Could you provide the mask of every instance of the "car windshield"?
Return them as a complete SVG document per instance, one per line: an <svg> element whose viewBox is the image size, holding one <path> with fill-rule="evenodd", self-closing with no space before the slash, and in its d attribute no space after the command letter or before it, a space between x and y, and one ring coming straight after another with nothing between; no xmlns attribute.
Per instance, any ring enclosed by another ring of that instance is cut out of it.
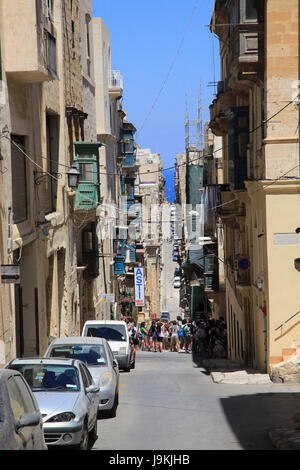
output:
<svg viewBox="0 0 300 470"><path fill-rule="evenodd" d="M51 357L63 357L76 359L80 360L84 362L88 365L94 365L96 366L107 365L107 359L104 346L100 345L76 344L78 345L56 345L51 349L50 354Z"/></svg>
<svg viewBox="0 0 300 470"><path fill-rule="evenodd" d="M87 336L97 337L104 338L109 341L120 341L125 342L126 340L126 333L124 325L120 324L118 325L103 325L95 327L88 327L87 334Z"/></svg>
<svg viewBox="0 0 300 470"><path fill-rule="evenodd" d="M32 390L33 391L72 391L76 392L80 390L78 374L77 370L74 366L69 366L53 364L25 364L13 364L9 367L22 373L27 382Z"/></svg>

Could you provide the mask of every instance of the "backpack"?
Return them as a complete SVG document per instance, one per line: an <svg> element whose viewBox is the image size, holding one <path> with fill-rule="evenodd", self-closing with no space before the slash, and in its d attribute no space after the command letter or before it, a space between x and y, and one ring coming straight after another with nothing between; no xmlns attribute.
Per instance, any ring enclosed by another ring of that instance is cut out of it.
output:
<svg viewBox="0 0 300 470"><path fill-rule="evenodd" d="M184 337L184 331L182 327L179 329L178 335L180 338Z"/></svg>
<svg viewBox="0 0 300 470"><path fill-rule="evenodd" d="M191 334L189 325L185 325L183 328L184 334L184 336L189 336Z"/></svg>

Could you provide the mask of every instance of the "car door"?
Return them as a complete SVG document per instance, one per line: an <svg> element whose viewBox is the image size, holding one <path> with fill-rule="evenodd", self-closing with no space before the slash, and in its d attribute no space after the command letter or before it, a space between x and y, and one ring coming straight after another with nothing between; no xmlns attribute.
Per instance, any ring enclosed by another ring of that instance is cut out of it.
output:
<svg viewBox="0 0 300 470"><path fill-rule="evenodd" d="M93 424L97 415L99 400L99 393L95 393L87 392L85 391L86 397L87 397L88 415L88 428L90 429ZM84 386L85 389L86 389L92 385L95 385L91 375L89 371L86 366L82 363L79 366Z"/></svg>
<svg viewBox="0 0 300 470"><path fill-rule="evenodd" d="M36 413L40 415L40 422L37 426L28 427L31 432L31 441L33 449L40 450L47 446L44 445L44 439L43 424L39 408L35 399L25 379L21 376L14 376L14 379L16 382L24 402L24 406L27 414L34 414Z"/></svg>
<svg viewBox="0 0 300 470"><path fill-rule="evenodd" d="M28 408L27 404L22 395L17 379L22 379L21 377L15 376L11 376L7 381L7 390L9 398L10 404L15 422L19 421L22 416L28 413ZM21 442L20 447L25 450L34 450L34 444L33 431L31 427L25 427L14 433L17 441Z"/></svg>
<svg viewBox="0 0 300 470"><path fill-rule="evenodd" d="M119 374L119 369L118 364L114 357L110 347L109 344L107 344L105 345L106 349L106 354L111 365L113 372L115 388L116 392L118 388ZM116 362L116 366L114 366L114 361Z"/></svg>

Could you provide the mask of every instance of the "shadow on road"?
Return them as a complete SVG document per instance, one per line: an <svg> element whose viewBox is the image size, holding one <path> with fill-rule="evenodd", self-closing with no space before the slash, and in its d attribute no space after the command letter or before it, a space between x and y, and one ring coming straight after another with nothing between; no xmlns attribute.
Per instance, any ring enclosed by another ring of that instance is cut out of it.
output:
<svg viewBox="0 0 300 470"><path fill-rule="evenodd" d="M274 448L268 436L268 432L271 428L282 427L291 427L294 414L300 409L300 393L282 393L263 393L244 395L232 396L220 399L226 418L240 444L244 449L255 450L266 450Z"/></svg>

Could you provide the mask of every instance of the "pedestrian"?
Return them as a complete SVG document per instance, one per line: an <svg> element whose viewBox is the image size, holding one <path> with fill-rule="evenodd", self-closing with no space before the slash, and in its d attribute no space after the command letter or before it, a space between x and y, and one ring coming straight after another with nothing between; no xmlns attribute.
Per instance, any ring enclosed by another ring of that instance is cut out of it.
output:
<svg viewBox="0 0 300 470"><path fill-rule="evenodd" d="M157 347L160 352L162 352L162 348L164 341L164 327L162 322L158 321L156 325L157 343Z"/></svg>
<svg viewBox="0 0 300 470"><path fill-rule="evenodd" d="M173 352L179 352L179 337L178 335L179 331L179 327L178 323L174 320L171 325L170 330L171 335L170 346L170 351Z"/></svg>
<svg viewBox="0 0 300 470"><path fill-rule="evenodd" d="M191 333L190 324L185 318L182 323L183 323L183 329L184 337L183 335L184 348L186 353L189 353L191 349L192 336Z"/></svg>
<svg viewBox="0 0 300 470"><path fill-rule="evenodd" d="M206 338L206 334L205 325L202 321L197 321L196 324L195 343L195 347L196 353L201 356L202 356L205 350L206 344L205 340Z"/></svg>
<svg viewBox="0 0 300 470"><path fill-rule="evenodd" d="M148 338L150 349L148 350L154 350L154 341L153 336L155 332L155 322L153 319L152 322L148 331Z"/></svg>
<svg viewBox="0 0 300 470"><path fill-rule="evenodd" d="M129 333L133 342L135 349L138 350L139 348L139 342L138 331L136 325L137 324L133 321L130 328Z"/></svg>
<svg viewBox="0 0 300 470"><path fill-rule="evenodd" d="M148 332L145 325L145 322L142 322L140 326L141 338L141 350L144 351L146 347L146 350L147 348L149 352L150 348L150 347L148 343Z"/></svg>
<svg viewBox="0 0 300 470"><path fill-rule="evenodd" d="M184 321L178 322L179 329L178 334L179 340L179 344L180 350L182 350L184 346L184 328L183 330L184 323L182 323L186 320L182 320Z"/></svg>
<svg viewBox="0 0 300 470"><path fill-rule="evenodd" d="M165 322L164 325L164 339L163 348L164 350L168 350L169 348L169 336L170 338L169 326L168 322Z"/></svg>

